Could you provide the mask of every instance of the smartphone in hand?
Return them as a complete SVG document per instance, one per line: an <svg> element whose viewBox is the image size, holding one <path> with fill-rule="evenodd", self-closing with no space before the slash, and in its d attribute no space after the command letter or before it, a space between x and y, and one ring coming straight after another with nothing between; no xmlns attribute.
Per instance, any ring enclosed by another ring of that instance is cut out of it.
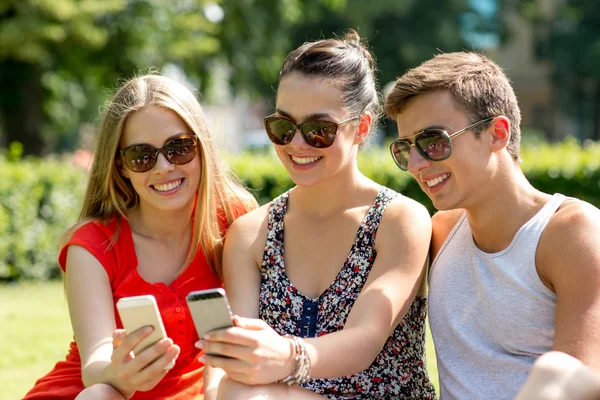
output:
<svg viewBox="0 0 600 400"><path fill-rule="evenodd" d="M234 326L233 325L233 316L224 289L219 288L202 290L189 293L186 300L190 311L198 334L200 338L210 331Z"/></svg>
<svg viewBox="0 0 600 400"><path fill-rule="evenodd" d="M141 296L125 297L118 300L116 305L122 322L128 336L129 335L141 328L147 326L152 326L154 329L151 335L145 338L133 349L134 356L162 339L167 338L166 332L157 304L156 299L151 295L143 295ZM173 360L165 369L169 369L174 366L175 362Z"/></svg>

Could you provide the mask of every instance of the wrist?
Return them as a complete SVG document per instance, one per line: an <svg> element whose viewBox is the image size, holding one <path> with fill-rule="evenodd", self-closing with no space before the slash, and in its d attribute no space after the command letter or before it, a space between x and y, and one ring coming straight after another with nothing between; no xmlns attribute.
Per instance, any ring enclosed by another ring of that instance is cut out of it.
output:
<svg viewBox="0 0 600 400"><path fill-rule="evenodd" d="M299 384L303 384L310 380L311 366L309 355L304 342L300 337L289 335L285 335L293 345L292 355L293 355L292 359L294 363L292 373L277 383L284 383L288 385Z"/></svg>
<svg viewBox="0 0 600 400"><path fill-rule="evenodd" d="M284 336L288 344L288 355L287 360L282 370L285 374L281 377L280 382L294 375L296 364L296 356L294 339L289 335Z"/></svg>

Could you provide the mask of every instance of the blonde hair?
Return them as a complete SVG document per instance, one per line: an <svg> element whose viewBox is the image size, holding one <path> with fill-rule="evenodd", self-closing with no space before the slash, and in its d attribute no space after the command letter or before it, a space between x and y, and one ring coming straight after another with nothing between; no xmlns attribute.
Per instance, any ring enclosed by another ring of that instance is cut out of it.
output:
<svg viewBox="0 0 600 400"><path fill-rule="evenodd" d="M96 149L82 208L77 223L67 231L63 238L64 244L80 226L94 220L106 223L114 217L120 222L122 218L127 218L127 211L137 206L139 202L138 196L130 183L119 174L117 154L125 122L130 115L151 106L155 106L174 111L182 119L198 138L198 155L201 169L199 186L197 192L191 245L184 268L193 260L200 245L211 267L218 275L222 276L221 260L223 245L223 233L219 221L225 219L228 225L239 215L256 207L256 200L222 162L218 153L216 145L207 129L206 122L201 106L193 94L184 86L166 77L151 74L137 77L125 82L108 103L97 140ZM119 233L119 228L110 242L111 247L115 242Z"/></svg>

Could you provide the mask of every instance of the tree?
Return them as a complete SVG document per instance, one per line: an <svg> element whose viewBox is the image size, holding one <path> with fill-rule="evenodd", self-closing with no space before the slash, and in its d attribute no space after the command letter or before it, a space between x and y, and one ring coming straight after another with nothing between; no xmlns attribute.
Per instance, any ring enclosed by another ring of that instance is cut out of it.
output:
<svg viewBox="0 0 600 400"><path fill-rule="evenodd" d="M600 0L570 0L553 3L554 7L542 7L537 0L525 0L519 3L521 14L530 20L535 30L536 36L537 57L548 61L552 69L552 77L556 90L556 101L561 109L578 121L579 129L578 136L584 138L594 138L600 141L600 67Z"/></svg>

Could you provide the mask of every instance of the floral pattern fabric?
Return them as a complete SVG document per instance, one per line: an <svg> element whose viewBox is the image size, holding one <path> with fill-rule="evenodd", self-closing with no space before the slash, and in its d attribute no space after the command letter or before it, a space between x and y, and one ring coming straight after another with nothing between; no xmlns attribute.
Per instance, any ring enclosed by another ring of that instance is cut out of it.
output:
<svg viewBox="0 0 600 400"><path fill-rule="evenodd" d="M365 283L376 257L374 246L377 232L385 207L399 194L390 189L382 187L358 229L350 254L333 283L316 299L308 298L295 288L287 276L284 264L284 218L290 191L281 195L272 202L268 218L268 234L260 273L261 279L259 316L280 334L290 334L302 337L316 337L342 330L349 314ZM414 301L401 323L397 326L379 354L368 368L352 376L327 379L313 379L302 386L331 399L435 399L435 391L426 370L425 339L426 297L418 297Z"/></svg>

